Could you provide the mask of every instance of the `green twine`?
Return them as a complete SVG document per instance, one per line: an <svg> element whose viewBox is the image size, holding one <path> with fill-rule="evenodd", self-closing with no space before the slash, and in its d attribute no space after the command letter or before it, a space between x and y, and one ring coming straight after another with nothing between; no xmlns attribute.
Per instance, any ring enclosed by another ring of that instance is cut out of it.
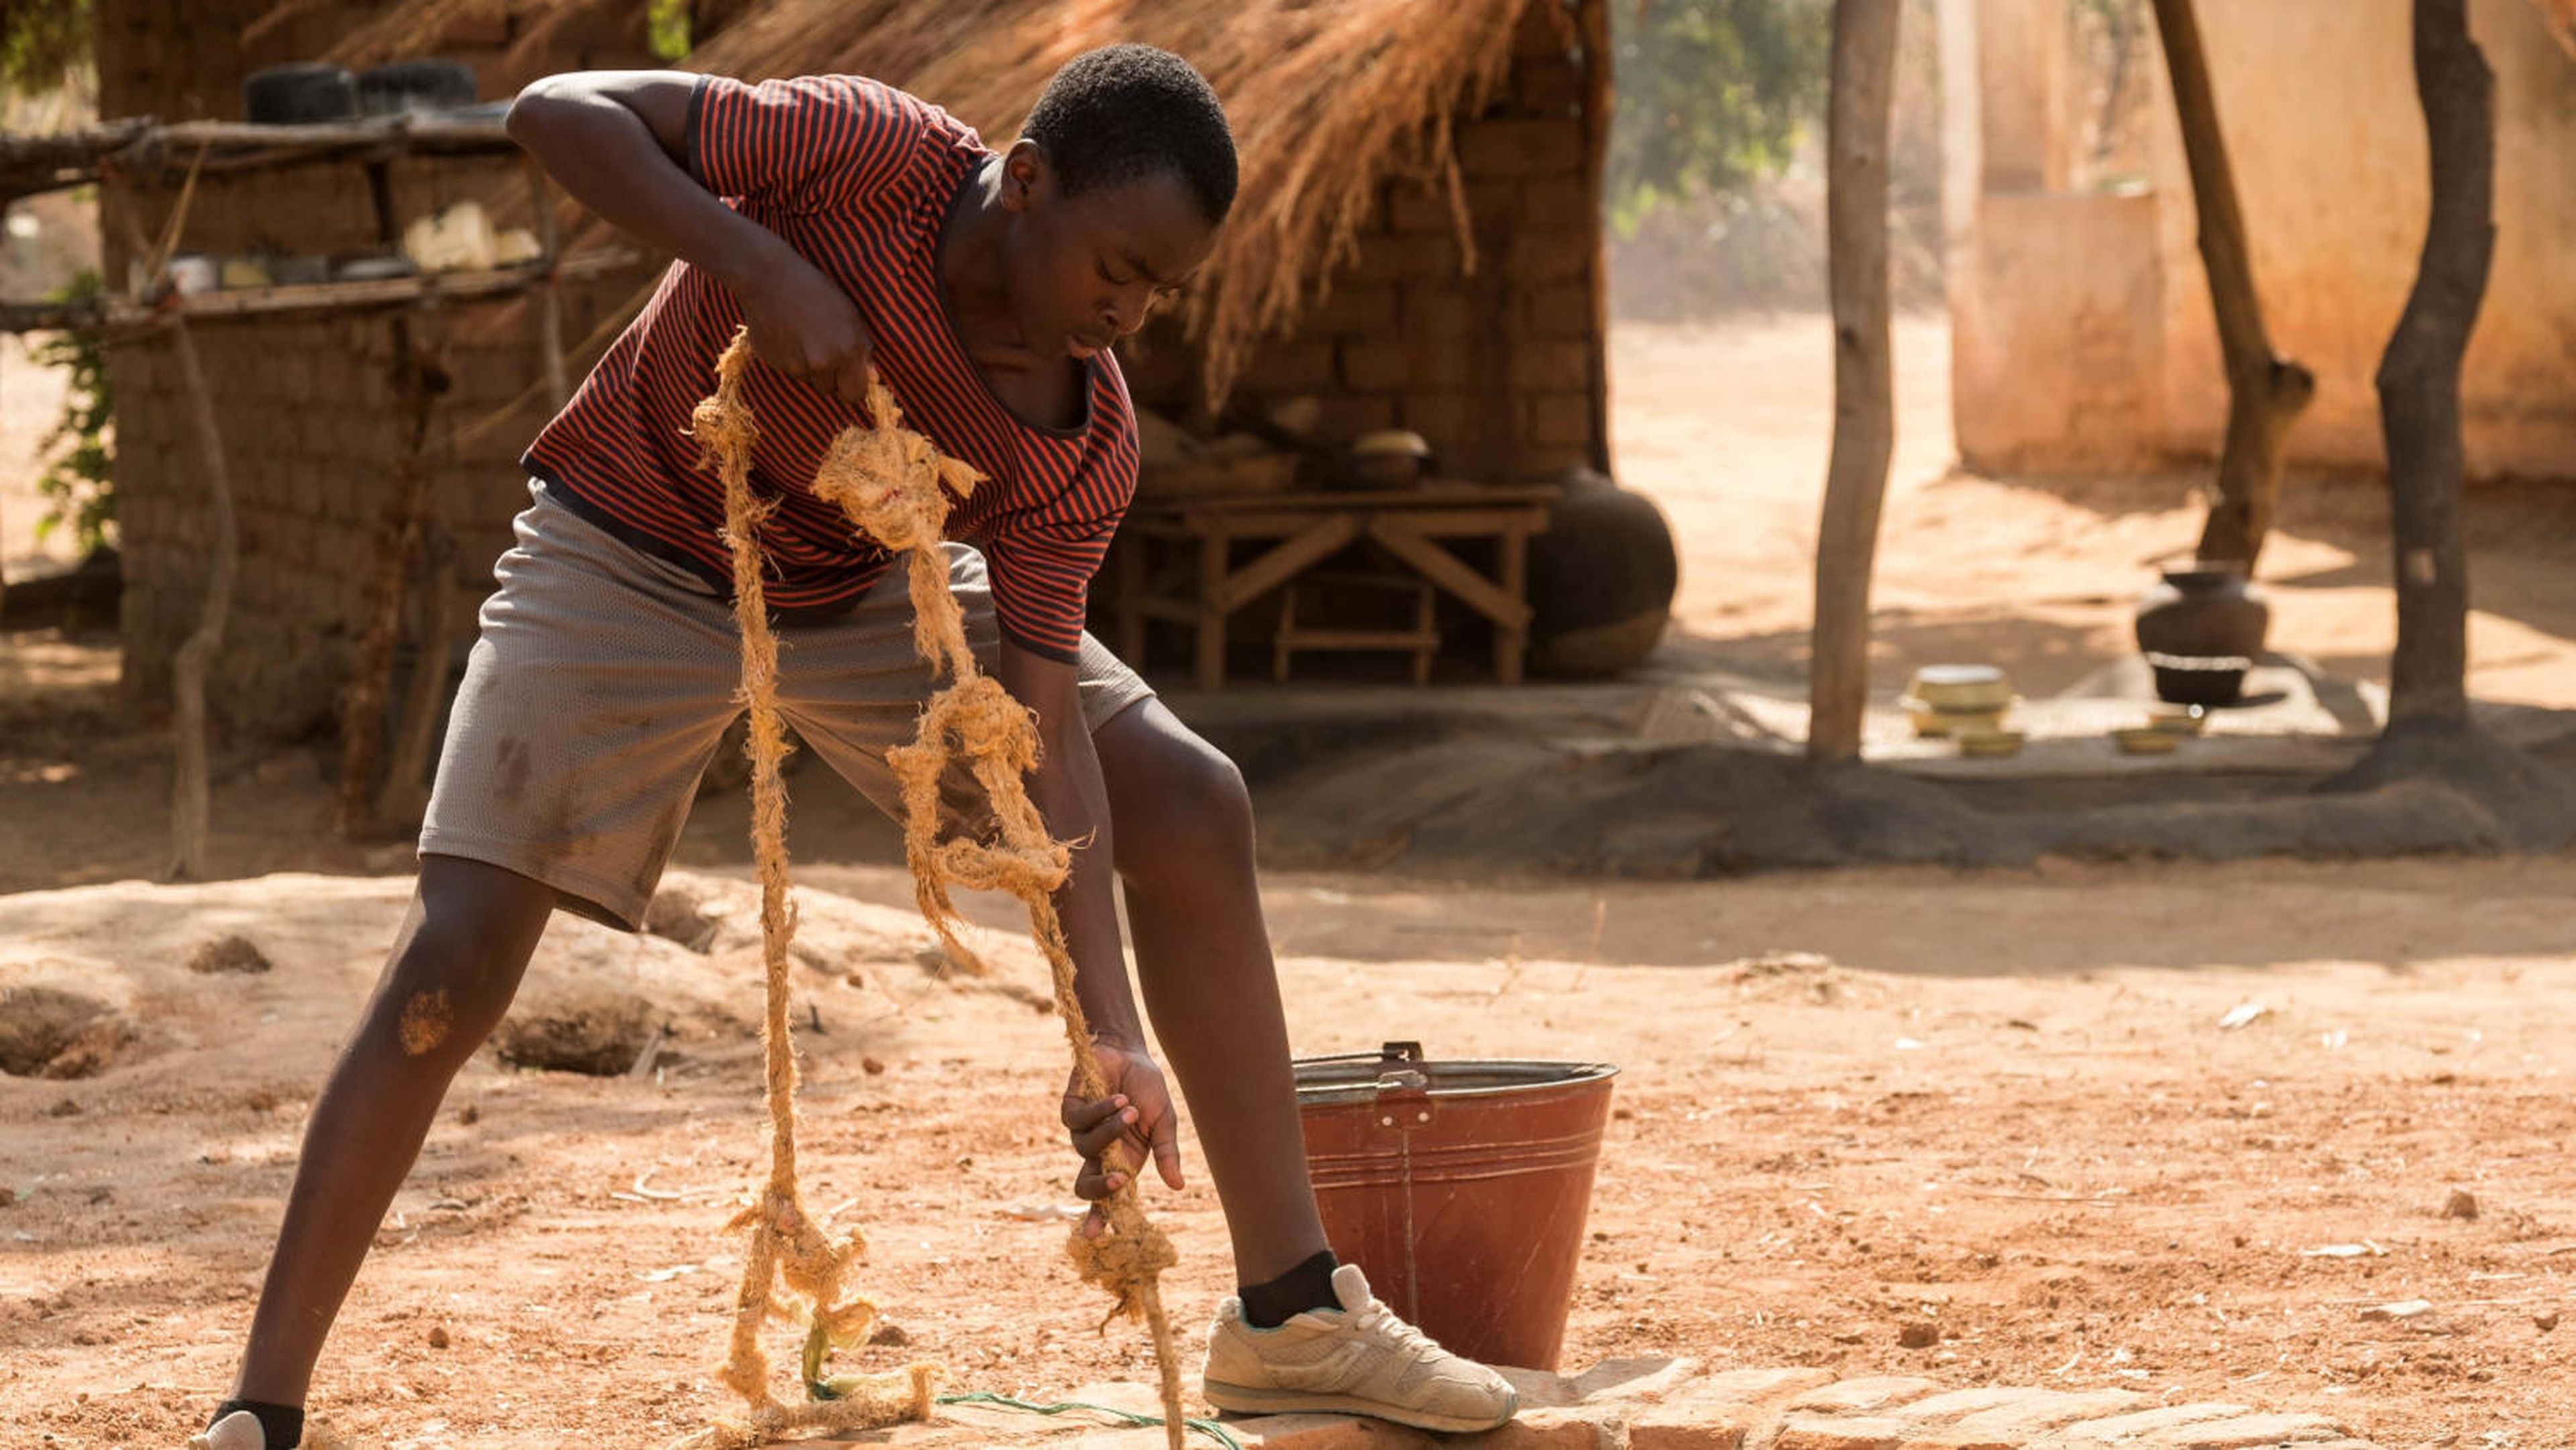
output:
<svg viewBox="0 0 2576 1450"><path fill-rule="evenodd" d="M1134 1427L1162 1426L1165 1422L1159 1417L1099 1405L1076 1402L1042 1404L989 1392L970 1392L938 1397L936 1403L943 1405L979 1405L1019 1411L1052 1417L1075 1411L1086 1411L1100 1414ZM1228 1450L1244 1450L1242 1444L1219 1422L1207 1419L1189 1418L1184 1420L1185 1427L1206 1435Z"/></svg>

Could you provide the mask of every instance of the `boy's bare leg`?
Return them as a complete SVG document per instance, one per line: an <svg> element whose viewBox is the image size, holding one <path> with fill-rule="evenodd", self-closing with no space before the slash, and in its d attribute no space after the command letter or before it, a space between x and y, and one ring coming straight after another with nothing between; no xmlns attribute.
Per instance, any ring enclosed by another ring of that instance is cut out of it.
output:
<svg viewBox="0 0 2576 1450"><path fill-rule="evenodd" d="M416 895L378 986L312 1110L276 1248L265 1278L234 1398L301 1406L322 1344L396 1190L409 1171L453 1076L502 1018L555 903L553 889L501 868L453 857L424 855Z"/></svg>
<svg viewBox="0 0 2576 1450"><path fill-rule="evenodd" d="M1151 698L1112 719L1094 734L1143 996L1169 1067L1176 1073L1229 1226L1239 1283L1263 1284L1326 1249L1311 1188L1294 1091L1288 1035L1258 891L1250 802L1235 766Z"/></svg>

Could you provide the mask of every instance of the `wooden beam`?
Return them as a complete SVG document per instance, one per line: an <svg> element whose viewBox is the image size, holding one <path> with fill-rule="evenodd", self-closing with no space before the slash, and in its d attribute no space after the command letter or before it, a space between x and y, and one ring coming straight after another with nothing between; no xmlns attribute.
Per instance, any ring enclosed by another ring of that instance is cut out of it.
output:
<svg viewBox="0 0 2576 1450"><path fill-rule="evenodd" d="M2287 437L2315 394L2315 377L2301 365L2275 354L2264 323L2244 221L2192 0L2152 0L2171 79L2198 220L2198 243L2208 280L2230 393L2230 406L2214 499L2198 549L2199 558L2241 563L2250 575L2275 515Z"/></svg>
<svg viewBox="0 0 2576 1450"><path fill-rule="evenodd" d="M1207 600L1222 612L1229 613L1292 578L1297 573L1353 542L1361 531L1357 520L1348 514L1331 514L1239 569L1233 569L1205 585Z"/></svg>
<svg viewBox="0 0 2576 1450"><path fill-rule="evenodd" d="M1394 519L1380 518L1371 522L1369 535L1433 582L1505 629L1524 629L1532 616L1530 606L1498 583L1482 575L1430 538Z"/></svg>
<svg viewBox="0 0 2576 1450"><path fill-rule="evenodd" d="M1867 699L1871 577L1894 436L1888 225L1890 116L1902 0L1836 0L1832 29L1828 151L1829 282L1835 344L1835 421L1816 560L1808 758L1821 764L1857 760Z"/></svg>

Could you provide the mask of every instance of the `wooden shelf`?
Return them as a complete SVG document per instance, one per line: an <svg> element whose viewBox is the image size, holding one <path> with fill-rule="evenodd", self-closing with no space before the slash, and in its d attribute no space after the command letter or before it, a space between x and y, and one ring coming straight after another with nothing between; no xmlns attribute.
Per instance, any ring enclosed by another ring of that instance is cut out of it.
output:
<svg viewBox="0 0 2576 1450"><path fill-rule="evenodd" d="M492 269L421 274L384 279L220 290L183 297L157 307L121 297L100 299L84 304L0 304L0 331L62 330L106 326L121 328L145 327L169 315L208 321L303 312L322 313L428 306L493 299L540 287L551 281L576 281L640 265L646 260L640 252L620 249L583 254L554 265L539 261Z"/></svg>

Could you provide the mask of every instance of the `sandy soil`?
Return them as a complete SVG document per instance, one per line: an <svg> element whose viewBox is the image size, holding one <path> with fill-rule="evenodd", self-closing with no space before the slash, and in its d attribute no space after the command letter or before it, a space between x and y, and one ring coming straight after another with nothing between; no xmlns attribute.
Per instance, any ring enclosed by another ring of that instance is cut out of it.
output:
<svg viewBox="0 0 2576 1450"><path fill-rule="evenodd" d="M1623 1067L1571 1322L1570 1362L1643 1352L2224 1399L2331 1413L2388 1446L2576 1443L2576 1386L2553 1324L2576 1277L2576 1172L2569 1163L2567 862L2051 872L1999 880L1888 872L1697 887L1468 889L1309 877L1271 885L1298 1047L1320 1053L1419 1036L1438 1053L1607 1058ZM197 888L111 887L0 898L0 975L70 984L130 1014L141 1036L107 1075L69 1082L0 1079L0 1177L20 1200L0 1213L0 1396L62 1446L163 1443L226 1381L312 1091L400 909L400 882L288 876ZM560 923L531 982L533 1011L582 983L646 992L680 1023L654 1080L516 1071L486 1053L466 1070L340 1324L315 1406L365 1444L650 1443L704 1411L739 1247L720 1227L760 1148L750 959ZM825 1032L806 1035L811 1194L870 1227L870 1279L911 1341L967 1387L1047 1393L1146 1373L1134 1335L1091 1333L1096 1307L1057 1259L1060 1225L1023 1216L1066 1201L1067 1166L1046 1111L1061 1081L1053 1023L1017 996L1041 980L1028 955L1006 951L1001 992L932 982L912 960L896 872L816 867L807 878L881 906L809 905L835 971L798 974ZM1157 1205L1186 1248L1175 1299L1195 1321L1226 1286L1221 1222L1200 1181ZM219 931L245 931L275 963L267 975L194 975L179 964ZM2414 1319L2370 1320L2371 1307L2416 1298L2433 1306ZM1938 1346L1899 1348L1906 1320L1936 1323ZM2454 1188L2477 1198L2475 1220L2439 1216ZM2219 1022L2247 1002L2267 1010L2242 1030Z"/></svg>
<svg viewBox="0 0 2576 1450"><path fill-rule="evenodd" d="M2189 556L2205 511L2194 495L2208 470L2145 478L2042 483L1984 478L1953 470L1946 320L1911 315L1896 324L1897 443L1875 581L1874 684L1894 691L1920 663L1968 660L2005 665L2027 694L2055 693L2132 650L2131 613L2158 560ZM1813 541L1831 427L1829 326L1819 316L1795 315L1719 324L1624 324L1613 335L1614 455L1623 481L1651 492L1671 514L1683 547L1682 636L1667 647L1671 658L1791 671L1806 659ZM2472 551L2471 690L2480 697L2556 706L2576 704L2576 578L2563 564L2576 535L2576 490L2559 484L2477 487L2465 519ZM2259 574L2275 605L2272 647L2309 656L2341 675L2384 681L2394 630L2384 486L2379 480L2293 475Z"/></svg>
<svg viewBox="0 0 2576 1450"><path fill-rule="evenodd" d="M2567 1164L2575 863L2562 859L2050 869L1981 875L1881 872L1658 887L1278 875L1269 886L1300 1050L1344 1051L1415 1036L1440 1053L1611 1059L1623 1067L1567 1357L1678 1351L1747 1366L1799 1362L2321 1409L2392 1447L2576 1445L2576 1381L2554 1326L2576 1270L2576 1173ZM327 785L307 752L229 754L216 800L216 874L209 887L57 889L154 875L163 863L167 747L115 711L111 648L34 632L0 637L0 893L0 981L65 983L128 1016L139 1036L103 1076L0 1083L0 1445L165 1445L225 1386L312 1093L393 932L407 852L330 840ZM656 1081L517 1071L486 1053L469 1068L340 1325L315 1405L369 1444L652 1443L704 1412L737 1247L720 1226L759 1146L746 964L562 921L537 979L645 991L681 1029ZM845 974L804 979L826 1031L808 1038L813 1197L868 1222L889 1313L965 1387L1050 1392L1146 1371L1130 1336L1094 1337L1095 1303L1061 1273L1055 1224L1010 1213L1061 1204L1069 1175L1047 1111L1061 1080L1054 1024L1018 996L933 983L910 958L890 833L817 771L796 785L801 880L885 910L815 904ZM2069 684L2123 651L2129 598L2197 526L2183 478L2047 489L1949 474L1940 327L1899 330L1904 429L1882 558L1882 684L1926 658L1999 658L2033 691ZM1715 328L1624 328L1617 342L1622 470L1671 508L1685 542L1684 632L1671 656L1787 671L1803 652L1805 549L1824 461L1824 328L1799 318ZM2563 565L2572 495L2532 490L2477 495L2476 688L2496 697L2576 704L2576 589ZM2274 554L2279 644L2367 676L2388 646L2375 488L2302 479ZM1175 1298L1196 1319L1226 1285L1221 1227L1204 1183L1160 1202L1186 1249ZM740 874L742 805L711 797L688 828L683 865ZM276 963L264 976L198 975L180 965L203 939L243 931ZM1900 1349L1902 1320L1937 1322L1940 1344ZM2439 1216L2453 1188L2476 1196L2475 1220ZM2364 1311L2414 1297L2432 1309L2394 1321ZM2236 1031L2218 1021L2247 1002L2268 1010Z"/></svg>

